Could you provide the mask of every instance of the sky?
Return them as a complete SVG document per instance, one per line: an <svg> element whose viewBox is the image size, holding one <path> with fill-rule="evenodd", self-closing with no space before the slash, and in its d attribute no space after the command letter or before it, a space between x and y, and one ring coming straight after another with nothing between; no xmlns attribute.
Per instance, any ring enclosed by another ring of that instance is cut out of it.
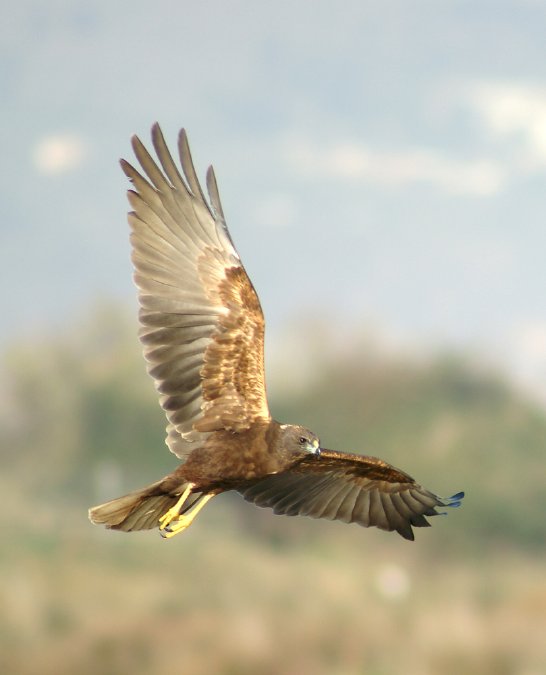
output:
<svg viewBox="0 0 546 675"><path fill-rule="evenodd" d="M0 26L1 155L0 160L0 278L2 293L0 344L49 331L60 331L86 315L96 303L107 298L136 308L129 253L125 178L117 165L120 157L131 159L130 136L136 132L147 143L152 122L159 121L171 146L180 127L186 127L199 175L213 162L229 228L263 303L272 350L289 347L289 335L299 334L300 347L320 323L328 326L341 344L370 326L393 344L469 350L499 363L513 378L546 400L546 4L545 0L329 2L323 0L283 2L82 2L25 0L11 5Z"/></svg>

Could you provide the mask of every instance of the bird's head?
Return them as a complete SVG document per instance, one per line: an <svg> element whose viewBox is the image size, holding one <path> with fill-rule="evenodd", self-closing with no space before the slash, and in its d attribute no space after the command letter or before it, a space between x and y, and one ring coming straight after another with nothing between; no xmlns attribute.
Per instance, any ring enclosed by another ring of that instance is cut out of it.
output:
<svg viewBox="0 0 546 675"><path fill-rule="evenodd" d="M295 454L304 455L320 455L320 442L318 436L308 429L299 425L292 425L282 424L280 428L282 436L282 446Z"/></svg>

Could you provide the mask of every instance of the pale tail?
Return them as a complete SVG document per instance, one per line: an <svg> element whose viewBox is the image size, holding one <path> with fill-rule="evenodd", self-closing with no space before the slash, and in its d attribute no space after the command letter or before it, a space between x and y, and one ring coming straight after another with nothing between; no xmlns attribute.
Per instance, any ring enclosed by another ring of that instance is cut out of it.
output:
<svg viewBox="0 0 546 675"><path fill-rule="evenodd" d="M162 479L154 484L89 509L89 518L92 523L104 525L108 528L124 531L131 531L149 529L159 526L159 519L170 507L174 506L179 498L180 493L166 492L163 486L166 479ZM184 512L198 501L202 495L198 493L190 497L185 504ZM186 487L182 485L182 490Z"/></svg>

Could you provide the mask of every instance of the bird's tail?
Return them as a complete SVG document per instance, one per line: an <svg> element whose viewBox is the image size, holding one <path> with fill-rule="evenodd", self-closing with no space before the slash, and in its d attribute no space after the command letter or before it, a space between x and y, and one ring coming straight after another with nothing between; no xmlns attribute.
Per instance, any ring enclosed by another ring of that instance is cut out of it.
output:
<svg viewBox="0 0 546 675"><path fill-rule="evenodd" d="M89 509L89 518L92 523L104 525L108 528L129 532L138 530L151 529L159 526L159 518L178 501L187 484L181 483L177 490L172 492L172 481L170 481L170 490L166 487L169 476L146 487ZM201 497L202 493L193 493L185 503L183 511L189 510Z"/></svg>

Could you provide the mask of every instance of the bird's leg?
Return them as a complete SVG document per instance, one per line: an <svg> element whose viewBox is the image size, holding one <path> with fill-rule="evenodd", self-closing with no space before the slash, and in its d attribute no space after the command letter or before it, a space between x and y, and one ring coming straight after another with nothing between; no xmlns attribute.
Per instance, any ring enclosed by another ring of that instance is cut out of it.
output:
<svg viewBox="0 0 546 675"><path fill-rule="evenodd" d="M188 483L188 484L184 491L174 506L167 511L159 518L160 528L161 531L165 529L173 519L179 516L181 510L193 487L194 487L193 483Z"/></svg>
<svg viewBox="0 0 546 675"><path fill-rule="evenodd" d="M160 527L160 533L165 538L170 538L183 531L189 527L198 513L215 494L216 493L210 493L203 496L197 504L185 514L177 515L166 524Z"/></svg>

